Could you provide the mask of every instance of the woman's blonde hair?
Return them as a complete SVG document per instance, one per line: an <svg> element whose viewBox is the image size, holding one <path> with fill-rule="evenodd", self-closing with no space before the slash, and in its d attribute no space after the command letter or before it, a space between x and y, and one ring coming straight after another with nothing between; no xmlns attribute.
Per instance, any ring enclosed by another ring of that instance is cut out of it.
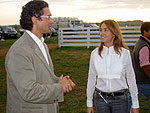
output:
<svg viewBox="0 0 150 113"><path fill-rule="evenodd" d="M101 24L100 22L99 29L104 22L105 24L111 32L114 36L115 34L114 42L113 40L114 49L116 53L121 55L120 50L121 52L121 47L125 48L129 50L130 49L126 46L124 41L123 38L120 28L119 24L115 21L113 20L105 20L101 22ZM102 58L101 54L103 49L103 44L100 40L99 53L99 54Z"/></svg>

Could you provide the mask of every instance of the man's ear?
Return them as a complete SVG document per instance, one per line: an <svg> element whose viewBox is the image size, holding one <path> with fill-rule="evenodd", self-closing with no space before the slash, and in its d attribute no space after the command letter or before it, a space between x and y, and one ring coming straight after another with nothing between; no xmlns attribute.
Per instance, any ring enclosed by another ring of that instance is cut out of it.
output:
<svg viewBox="0 0 150 113"><path fill-rule="evenodd" d="M36 25L38 20L34 15L32 18L33 25Z"/></svg>

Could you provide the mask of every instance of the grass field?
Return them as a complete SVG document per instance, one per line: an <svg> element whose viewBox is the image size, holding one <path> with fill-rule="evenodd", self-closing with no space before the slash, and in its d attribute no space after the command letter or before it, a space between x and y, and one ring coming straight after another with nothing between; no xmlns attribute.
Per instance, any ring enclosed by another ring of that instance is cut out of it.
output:
<svg viewBox="0 0 150 113"><path fill-rule="evenodd" d="M60 103L60 113L86 113L86 87L88 74L89 60L91 51L96 47L93 47L89 49L88 49L85 47L64 47L60 49L60 48L57 47L53 49L50 49L50 54L52 58L53 64L54 62L55 73L58 77L59 76L62 74L66 75L70 75L73 81L76 83L76 87L75 88L72 92L65 94L65 102ZM5 55L4 55L0 53L0 113L5 113L6 111L6 74L4 65ZM143 95L140 99L140 113L150 113L150 109L148 107L148 102L147 100ZM11 45L15 40L7 40L5 41L0 41L0 49L6 49L10 47ZM55 43L57 42L56 38L53 39ZM48 39L45 43L49 43ZM133 50L133 47L130 47L131 50Z"/></svg>

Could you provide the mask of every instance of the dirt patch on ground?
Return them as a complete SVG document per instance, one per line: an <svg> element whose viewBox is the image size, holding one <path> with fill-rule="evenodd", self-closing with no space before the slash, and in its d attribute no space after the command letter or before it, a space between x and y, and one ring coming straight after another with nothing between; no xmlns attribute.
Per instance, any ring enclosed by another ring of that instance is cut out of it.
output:
<svg viewBox="0 0 150 113"><path fill-rule="evenodd" d="M58 47L58 44L47 44L48 48L51 49Z"/></svg>
<svg viewBox="0 0 150 113"><path fill-rule="evenodd" d="M5 48L7 49L0 49L0 56L5 56L7 53L9 49L10 48ZM59 45L57 44L47 44L48 48L51 49L55 48Z"/></svg>
<svg viewBox="0 0 150 113"><path fill-rule="evenodd" d="M8 48L6 49L0 49L0 56L5 56L9 49Z"/></svg>

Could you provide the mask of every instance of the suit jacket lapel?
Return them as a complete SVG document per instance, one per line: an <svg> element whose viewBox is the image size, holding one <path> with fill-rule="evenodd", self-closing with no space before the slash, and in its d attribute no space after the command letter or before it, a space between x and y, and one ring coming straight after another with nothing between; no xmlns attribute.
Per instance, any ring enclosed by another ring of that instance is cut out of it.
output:
<svg viewBox="0 0 150 113"><path fill-rule="evenodd" d="M49 67L51 71L53 74L52 75L55 80L56 78L56 77L54 73L53 63L52 62L49 52L47 45L44 43L44 47L45 47L48 58L49 62Z"/></svg>
<svg viewBox="0 0 150 113"><path fill-rule="evenodd" d="M48 65L40 49L38 48L36 49L35 49L34 53L35 51L35 53L40 59L46 67L49 71L50 70Z"/></svg>
<svg viewBox="0 0 150 113"><path fill-rule="evenodd" d="M52 71L53 71L53 65L49 52L47 45L44 43L44 45L47 55L49 61L49 65Z"/></svg>
<svg viewBox="0 0 150 113"><path fill-rule="evenodd" d="M48 57L49 61L49 66L47 63L40 49L38 48L39 49L35 49L34 53L35 51L35 53L41 60L47 69L50 73L50 76L55 80L53 68L53 66L51 61ZM49 55L48 53L47 55Z"/></svg>
<svg viewBox="0 0 150 113"><path fill-rule="evenodd" d="M28 33L25 33L26 37L29 39L28 43L29 41L29 45L32 46L30 47L34 49L34 52L39 58L43 63L50 73L53 75L53 72L50 68L46 61L46 60L43 55L39 47L38 46L31 37L32 36L28 35ZM48 53L47 55L49 55ZM45 45L44 44L44 46L45 46Z"/></svg>

